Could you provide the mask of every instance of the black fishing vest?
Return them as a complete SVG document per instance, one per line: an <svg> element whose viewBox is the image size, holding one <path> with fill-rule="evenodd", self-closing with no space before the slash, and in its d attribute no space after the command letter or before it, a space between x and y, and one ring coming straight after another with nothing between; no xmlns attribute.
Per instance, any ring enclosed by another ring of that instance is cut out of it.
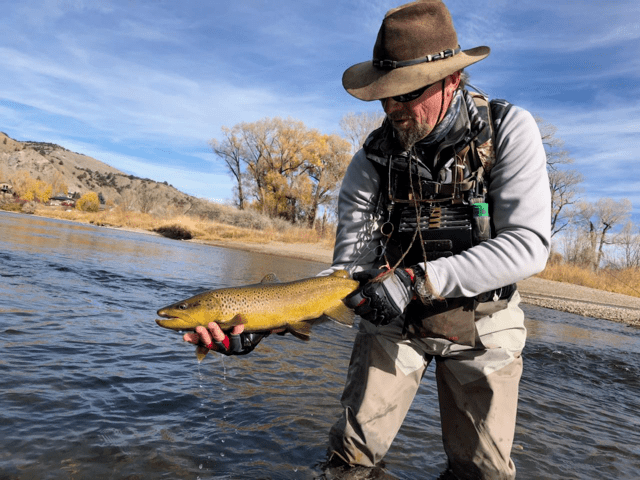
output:
<svg viewBox="0 0 640 480"><path fill-rule="evenodd" d="M487 188L491 169L495 161L495 132L511 105L503 100L488 101L485 96L462 90L454 99L443 121L452 123L447 132L437 132L437 128L424 140L418 143L409 151L403 151L395 138L392 126L388 120L368 137L364 145L367 157L376 166L381 178L379 212L382 218L383 252L378 262L392 266L408 267L415 264L457 254L491 237L491 206L487 198ZM442 139L429 140L435 135Z"/></svg>

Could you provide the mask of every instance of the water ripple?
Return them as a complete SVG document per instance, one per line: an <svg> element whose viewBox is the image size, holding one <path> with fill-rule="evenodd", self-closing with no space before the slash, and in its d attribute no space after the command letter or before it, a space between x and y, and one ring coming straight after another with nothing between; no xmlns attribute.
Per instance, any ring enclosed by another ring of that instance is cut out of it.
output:
<svg viewBox="0 0 640 480"><path fill-rule="evenodd" d="M0 297L0 470L2 478L94 478L310 479L319 473L317 464L324 456L328 431L336 418L355 331L329 322L315 327L310 343L275 335L268 338L250 356L229 358L210 355L198 365L191 345L183 343L180 334L155 327L155 309L210 288L255 282L272 270L284 281L316 274L324 265L227 250L114 230L0 213L0 228L9 234L2 239ZM521 478L574 479L610 478L635 479L640 468L640 344L637 333L621 325L525 306L530 337L523 355L525 366L513 457ZM390 471L399 479L434 478L445 468L433 366L427 372L413 406L385 461Z"/></svg>

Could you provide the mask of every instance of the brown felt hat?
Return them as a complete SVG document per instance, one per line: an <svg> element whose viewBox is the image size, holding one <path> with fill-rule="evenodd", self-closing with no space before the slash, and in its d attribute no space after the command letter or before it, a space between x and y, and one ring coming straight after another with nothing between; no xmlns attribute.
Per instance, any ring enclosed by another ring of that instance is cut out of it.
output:
<svg viewBox="0 0 640 480"><path fill-rule="evenodd" d="M344 88L352 95L362 100L371 101L404 94L438 81L462 69L487 57L490 52L489 47L483 46L461 51L450 14L446 6L439 0L421 0L398 7L387 12L377 37L373 52L373 60L354 65L344 72L342 80Z"/></svg>

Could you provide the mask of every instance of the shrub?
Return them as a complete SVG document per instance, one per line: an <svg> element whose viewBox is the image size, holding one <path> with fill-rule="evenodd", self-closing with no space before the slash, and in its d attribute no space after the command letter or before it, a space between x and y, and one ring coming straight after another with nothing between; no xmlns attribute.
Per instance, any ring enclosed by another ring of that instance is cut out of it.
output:
<svg viewBox="0 0 640 480"><path fill-rule="evenodd" d="M179 240L188 240L193 238L192 233L186 228L182 226L178 225L169 225L160 227L154 229L154 231L168 238Z"/></svg>
<svg viewBox="0 0 640 480"><path fill-rule="evenodd" d="M98 195L94 192L88 192L81 197L76 203L76 209L86 212L98 212L100 208L100 204Z"/></svg>
<svg viewBox="0 0 640 480"><path fill-rule="evenodd" d="M23 204L18 202L12 202L10 203L1 203L0 206L0 210L11 212L22 212L23 208Z"/></svg>

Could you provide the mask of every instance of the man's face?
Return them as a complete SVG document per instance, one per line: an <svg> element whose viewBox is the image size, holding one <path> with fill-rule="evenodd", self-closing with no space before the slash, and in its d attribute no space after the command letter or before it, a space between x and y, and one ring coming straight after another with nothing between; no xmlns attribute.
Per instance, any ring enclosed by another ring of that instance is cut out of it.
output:
<svg viewBox="0 0 640 480"><path fill-rule="evenodd" d="M390 98L381 100L384 110L392 124L404 148L408 150L417 142L425 138L435 127L444 116L449 106L454 93L459 84L460 78L459 72L447 77L447 78L432 85L424 91L422 95L414 100L403 103Z"/></svg>

